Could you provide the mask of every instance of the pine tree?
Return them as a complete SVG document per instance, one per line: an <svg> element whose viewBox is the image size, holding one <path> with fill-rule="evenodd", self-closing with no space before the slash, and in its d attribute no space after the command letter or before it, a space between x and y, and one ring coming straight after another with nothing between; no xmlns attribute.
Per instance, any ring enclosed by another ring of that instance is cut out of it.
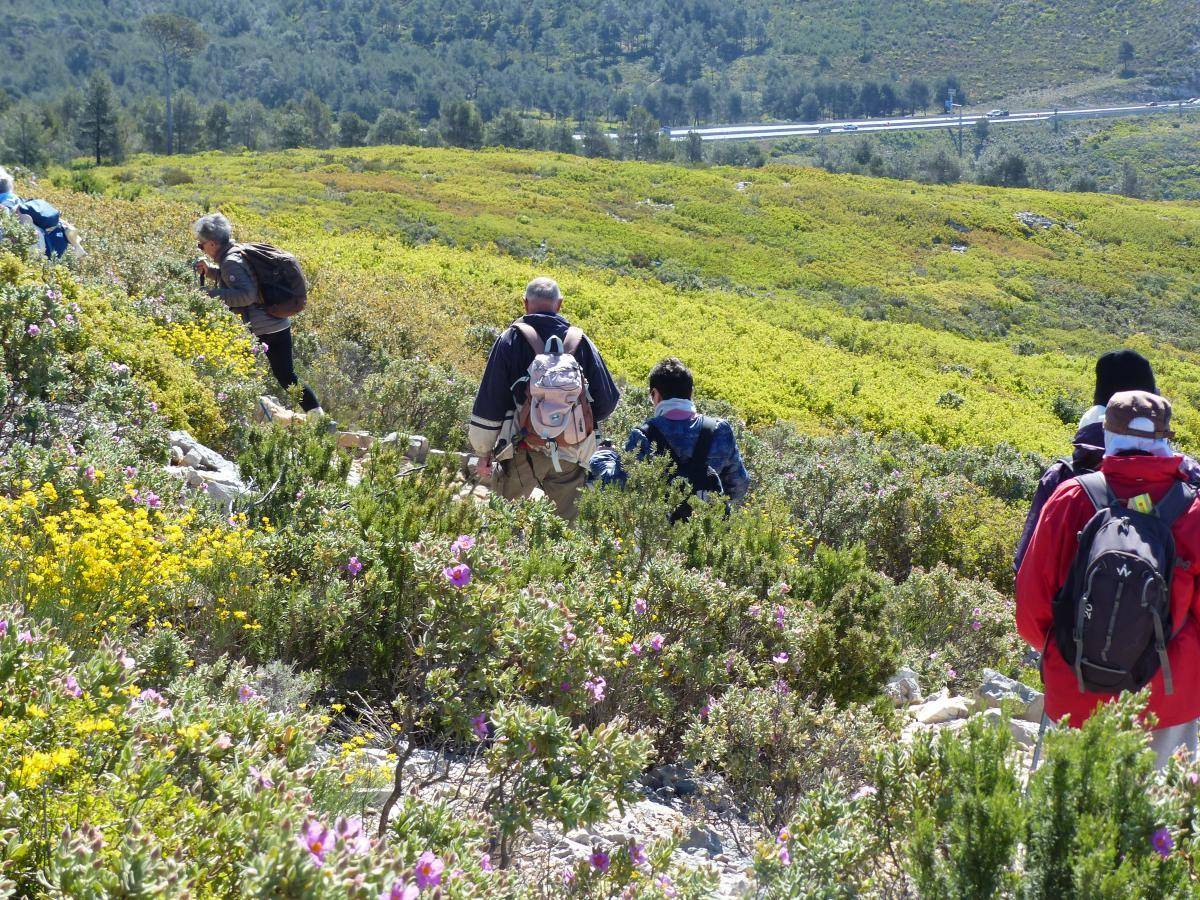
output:
<svg viewBox="0 0 1200 900"><path fill-rule="evenodd" d="M103 155L118 157L120 144L119 138L117 108L112 84L107 77L99 72L95 72L89 80L85 96L80 125L82 137L88 149L94 156L96 165L101 165Z"/></svg>
<svg viewBox="0 0 1200 900"><path fill-rule="evenodd" d="M13 159L22 165L33 168L43 166L47 160L47 133L40 116L34 109L24 106L8 117L8 125L5 135L5 143Z"/></svg>
<svg viewBox="0 0 1200 900"><path fill-rule="evenodd" d="M154 45L158 52L164 75L163 86L166 103L166 153L173 154L175 146L174 92L176 75L181 62L204 48L208 38L193 19L171 13L155 13L141 19L140 27Z"/></svg>

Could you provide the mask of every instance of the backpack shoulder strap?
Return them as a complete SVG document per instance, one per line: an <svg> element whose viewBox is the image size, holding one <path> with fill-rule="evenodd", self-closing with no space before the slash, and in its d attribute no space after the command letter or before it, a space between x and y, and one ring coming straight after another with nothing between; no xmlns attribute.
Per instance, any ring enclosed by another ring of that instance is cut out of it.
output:
<svg viewBox="0 0 1200 900"><path fill-rule="evenodd" d="M1109 507L1115 506L1118 502L1117 498L1112 493L1102 472L1093 472L1078 476L1076 480L1084 490L1097 512Z"/></svg>
<svg viewBox="0 0 1200 900"><path fill-rule="evenodd" d="M670 456L677 467L682 467L683 463L679 458L674 449L657 426L651 419L647 419L639 427L650 443L654 454L659 455L666 454Z"/></svg>
<svg viewBox="0 0 1200 900"><path fill-rule="evenodd" d="M570 354L574 355L584 338L584 332L577 326L572 325L568 329L564 336L562 343L564 353Z"/></svg>
<svg viewBox="0 0 1200 900"><path fill-rule="evenodd" d="M520 320L516 320L511 327L521 334L534 352L535 356L544 352L544 347L535 329L527 323Z"/></svg>
<svg viewBox="0 0 1200 900"><path fill-rule="evenodd" d="M1196 487L1188 483L1180 481L1175 483L1171 489L1155 507L1155 513L1162 522L1169 528L1174 524L1176 520L1190 509L1197 493Z"/></svg>
<svg viewBox="0 0 1200 900"><path fill-rule="evenodd" d="M686 476L694 485L698 485L707 480L709 455L715 434L719 424L717 420L702 415L700 425L700 431L691 456L682 468Z"/></svg>

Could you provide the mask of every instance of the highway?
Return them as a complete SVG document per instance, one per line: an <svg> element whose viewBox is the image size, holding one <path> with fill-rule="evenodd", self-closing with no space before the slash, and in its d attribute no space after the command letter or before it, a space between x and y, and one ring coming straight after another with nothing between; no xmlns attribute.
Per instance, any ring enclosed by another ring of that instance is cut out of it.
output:
<svg viewBox="0 0 1200 900"><path fill-rule="evenodd" d="M973 126L979 119L986 119L991 127L1061 119L1083 119L1166 113L1200 112L1200 98L1186 101L1158 101L1153 103L1108 107L1012 112L1006 116L989 116L987 112L929 116L918 116L844 120L825 120L817 122L762 123L693 127L676 127L664 129L673 141L685 141L691 132L698 133L703 141L766 140L797 136L829 136L841 134L957 128L961 122L964 128Z"/></svg>

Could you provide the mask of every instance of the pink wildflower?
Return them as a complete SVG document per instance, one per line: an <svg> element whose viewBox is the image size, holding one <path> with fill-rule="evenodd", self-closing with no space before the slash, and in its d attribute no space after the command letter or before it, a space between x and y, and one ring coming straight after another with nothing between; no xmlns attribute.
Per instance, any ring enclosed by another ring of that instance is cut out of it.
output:
<svg viewBox="0 0 1200 900"><path fill-rule="evenodd" d="M18 642L27 645L31 645L34 641L34 640L31 630L23 630L18 632L17 637Z"/></svg>
<svg viewBox="0 0 1200 900"><path fill-rule="evenodd" d="M83 474L86 479L90 481L96 481L96 471L94 465L88 465L85 469Z"/></svg>
<svg viewBox="0 0 1200 900"><path fill-rule="evenodd" d="M346 564L345 569L352 579L353 578L359 575L363 569L363 565L356 556L351 556Z"/></svg>
<svg viewBox="0 0 1200 900"><path fill-rule="evenodd" d="M77 681L76 677L72 674L68 674L64 681L64 692L69 696L75 698L81 697L83 692Z"/></svg>
<svg viewBox="0 0 1200 900"><path fill-rule="evenodd" d="M273 780L265 771L260 769L253 765L249 765L249 774L254 779L257 786L261 789L272 789L275 785Z"/></svg>
<svg viewBox="0 0 1200 900"><path fill-rule="evenodd" d="M635 867L639 867L648 863L648 858L643 845L635 842L629 846L629 855L631 864Z"/></svg>
<svg viewBox="0 0 1200 900"><path fill-rule="evenodd" d="M602 851L597 850L591 854L589 860L592 867L601 873L606 873L610 866L610 858L608 854Z"/></svg>
<svg viewBox="0 0 1200 900"><path fill-rule="evenodd" d="M395 881L392 886L391 889L380 897L380 900L416 900L420 892L419 888L414 884L406 884L400 881Z"/></svg>
<svg viewBox="0 0 1200 900"><path fill-rule="evenodd" d="M606 680L601 676L595 676L585 681L583 686L587 692L591 694L593 703L598 703L604 700L606 685Z"/></svg>
<svg viewBox="0 0 1200 900"><path fill-rule="evenodd" d="M660 633L656 633L651 635L649 643L652 651L657 652L662 650L665 643L665 638Z"/></svg>
<svg viewBox="0 0 1200 900"><path fill-rule="evenodd" d="M791 862L790 852L787 846L784 844L779 846L778 854L780 863L784 866L789 866Z"/></svg>
<svg viewBox="0 0 1200 900"><path fill-rule="evenodd" d="M761 606L756 603L750 606L747 611L748 615L752 618L758 618L761 612Z"/></svg>
<svg viewBox="0 0 1200 900"><path fill-rule="evenodd" d="M560 646L565 650L569 650L578 639L573 630L573 626L568 622L563 628L560 638Z"/></svg>
<svg viewBox="0 0 1200 900"><path fill-rule="evenodd" d="M123 473L126 479L131 479L136 476L137 472L137 468L130 465L124 466Z"/></svg>
<svg viewBox="0 0 1200 900"><path fill-rule="evenodd" d="M238 689L238 699L242 702L247 702L255 697L257 693L250 685L244 684Z"/></svg>
<svg viewBox="0 0 1200 900"><path fill-rule="evenodd" d="M484 852L481 856L480 863L480 867L483 872L492 872L494 868L488 853Z"/></svg>
<svg viewBox="0 0 1200 900"><path fill-rule="evenodd" d="M972 630L977 631L982 628L982 624L979 620L975 620L971 622L971 626Z"/></svg>
<svg viewBox="0 0 1200 900"><path fill-rule="evenodd" d="M786 664L789 660L789 654L786 652L780 652L772 657L772 662L778 665Z"/></svg>
<svg viewBox="0 0 1200 900"><path fill-rule="evenodd" d="M866 784L861 786L851 795L850 800L853 801L858 801L877 793L877 789L872 785Z"/></svg>
<svg viewBox="0 0 1200 900"><path fill-rule="evenodd" d="M309 854L314 863L319 866L323 865L326 854L333 844L333 838L328 828L317 820L309 820L299 838L301 844Z"/></svg>
<svg viewBox="0 0 1200 900"><path fill-rule="evenodd" d="M0 638L6 637L8 630L9 626L7 620L0 620Z"/></svg>
<svg viewBox="0 0 1200 900"><path fill-rule="evenodd" d="M471 569L466 564L460 563L453 566L450 566L443 569L443 576L455 587L461 589L470 583L472 575Z"/></svg>
<svg viewBox="0 0 1200 900"><path fill-rule="evenodd" d="M1164 859L1169 857L1174 848L1175 844L1173 837L1167 827L1160 827L1151 835L1151 842L1155 851Z"/></svg>
<svg viewBox="0 0 1200 900"><path fill-rule="evenodd" d="M471 719L472 729L476 737L480 740L486 739L489 733L490 729L486 713L482 712Z"/></svg>
<svg viewBox="0 0 1200 900"><path fill-rule="evenodd" d="M361 816L352 816L348 818L339 817L336 821L334 830L338 839L347 852L357 855L361 855L370 849L370 842L363 830Z"/></svg>
<svg viewBox="0 0 1200 900"><path fill-rule="evenodd" d="M26 329L28 336L35 337L39 335L41 330L39 326L35 323L30 323Z"/></svg>
<svg viewBox="0 0 1200 900"><path fill-rule="evenodd" d="M228 733L222 732L217 737L214 742L215 748L223 751L229 749L232 745L232 738Z"/></svg>
<svg viewBox="0 0 1200 900"><path fill-rule="evenodd" d="M419 888L424 889L440 886L445 863L430 851L425 851L418 859L414 871L414 878Z"/></svg>
<svg viewBox="0 0 1200 900"><path fill-rule="evenodd" d="M630 651L631 655L636 656L640 656L643 648L641 642L633 641L630 646Z"/></svg>
<svg viewBox="0 0 1200 900"><path fill-rule="evenodd" d="M634 603L634 613L640 616L646 614L647 610L647 603L645 599L641 598L637 598Z"/></svg>
<svg viewBox="0 0 1200 900"><path fill-rule="evenodd" d="M776 627L781 629L785 627L786 608L781 604L777 604L775 607L774 615Z"/></svg>
<svg viewBox="0 0 1200 900"><path fill-rule="evenodd" d="M459 558L462 553L468 552L474 548L476 544L476 540L472 535L459 535L451 546L451 551L455 558Z"/></svg>

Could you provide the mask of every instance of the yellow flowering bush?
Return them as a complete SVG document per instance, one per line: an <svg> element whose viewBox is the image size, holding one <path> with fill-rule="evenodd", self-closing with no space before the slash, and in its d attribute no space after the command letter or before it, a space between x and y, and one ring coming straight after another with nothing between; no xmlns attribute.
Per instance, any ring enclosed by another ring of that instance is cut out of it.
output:
<svg viewBox="0 0 1200 900"><path fill-rule="evenodd" d="M162 501L150 491L144 495L127 483L128 500L122 502L108 496L90 500L77 488L63 498L49 481L37 490L29 486L11 498L0 495L0 574L8 584L12 600L23 604L31 613L51 619L70 632L76 641L90 641L105 628L160 627L202 619L239 631L254 625L236 600L260 578L264 559L244 519L218 524L201 524L197 509L155 509Z"/></svg>
<svg viewBox="0 0 1200 900"><path fill-rule="evenodd" d="M217 323L198 324L190 322L166 324L158 327L160 338L174 355L183 360L190 360L234 378L247 378L254 374L256 368L252 350L253 344L247 332L231 318Z"/></svg>

